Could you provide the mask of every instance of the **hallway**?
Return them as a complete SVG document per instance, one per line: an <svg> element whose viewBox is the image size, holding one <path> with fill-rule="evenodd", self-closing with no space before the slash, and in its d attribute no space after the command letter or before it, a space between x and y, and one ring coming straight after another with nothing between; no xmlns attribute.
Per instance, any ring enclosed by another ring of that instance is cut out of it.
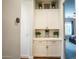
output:
<svg viewBox="0 0 79 59"><path fill-rule="evenodd" d="M68 41L66 41L65 45L66 43L66 59L76 59L76 45L75 45L72 43Z"/></svg>

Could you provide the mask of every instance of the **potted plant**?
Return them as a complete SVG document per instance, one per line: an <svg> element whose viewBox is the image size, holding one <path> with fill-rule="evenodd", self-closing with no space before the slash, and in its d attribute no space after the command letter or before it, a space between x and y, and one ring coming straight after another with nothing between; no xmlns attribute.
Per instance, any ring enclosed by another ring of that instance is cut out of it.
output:
<svg viewBox="0 0 79 59"><path fill-rule="evenodd" d="M45 36L48 37L49 37L49 29L45 29Z"/></svg>
<svg viewBox="0 0 79 59"><path fill-rule="evenodd" d="M51 4L53 9L54 8L56 7L56 2L54 0Z"/></svg>
<svg viewBox="0 0 79 59"><path fill-rule="evenodd" d="M42 9L42 3L41 1L38 5L39 9Z"/></svg>
<svg viewBox="0 0 79 59"><path fill-rule="evenodd" d="M57 31L53 33L54 37L59 37L59 32Z"/></svg>
<svg viewBox="0 0 79 59"><path fill-rule="evenodd" d="M40 37L41 33L42 32L35 32L36 37Z"/></svg>

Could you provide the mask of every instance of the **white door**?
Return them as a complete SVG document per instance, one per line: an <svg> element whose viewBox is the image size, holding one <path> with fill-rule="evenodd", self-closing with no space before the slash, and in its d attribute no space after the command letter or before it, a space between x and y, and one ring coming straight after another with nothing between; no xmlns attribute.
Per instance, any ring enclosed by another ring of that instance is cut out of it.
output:
<svg viewBox="0 0 79 59"><path fill-rule="evenodd" d="M2 10L3 8L2 13L3 18L2 16L3 19L2 20L3 25L2 23L2 31L3 29L2 36L3 34L2 41L2 45L3 43L2 48L3 51L2 52L2 58L5 59L20 59L20 23L16 23L16 19L17 17L20 18L20 11L21 13L20 9L21 5L20 7L21 3L20 5L20 0L2 0ZM18 19L17 22L19 22Z"/></svg>

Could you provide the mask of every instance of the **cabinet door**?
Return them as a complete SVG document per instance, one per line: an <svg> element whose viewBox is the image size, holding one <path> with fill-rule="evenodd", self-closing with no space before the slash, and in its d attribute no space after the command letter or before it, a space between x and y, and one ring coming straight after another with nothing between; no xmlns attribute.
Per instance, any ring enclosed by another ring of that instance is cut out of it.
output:
<svg viewBox="0 0 79 59"><path fill-rule="evenodd" d="M46 56L47 54L46 45L46 41L34 41L33 44L34 44L33 47L33 56Z"/></svg>
<svg viewBox="0 0 79 59"><path fill-rule="evenodd" d="M49 10L47 13L47 20L48 28L51 29L58 29L59 27L59 22L60 24L59 19L60 21L59 16L59 10L57 9L58 10L54 9L56 10Z"/></svg>
<svg viewBox="0 0 79 59"><path fill-rule="evenodd" d="M48 41L48 51L47 52L48 56L53 56L57 57L61 56L61 46L60 41Z"/></svg>
<svg viewBox="0 0 79 59"><path fill-rule="evenodd" d="M35 10L35 29L45 29L47 26L47 14L45 10Z"/></svg>

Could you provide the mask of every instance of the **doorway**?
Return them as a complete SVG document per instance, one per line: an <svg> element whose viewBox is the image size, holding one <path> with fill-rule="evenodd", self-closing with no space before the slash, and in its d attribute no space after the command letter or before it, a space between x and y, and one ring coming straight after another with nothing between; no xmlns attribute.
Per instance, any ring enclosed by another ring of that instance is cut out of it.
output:
<svg viewBox="0 0 79 59"><path fill-rule="evenodd" d="M65 12L65 53L66 59L76 59L76 22L75 13L76 15L75 10L75 0L66 0L65 3L64 7L65 5L65 10L64 8Z"/></svg>

